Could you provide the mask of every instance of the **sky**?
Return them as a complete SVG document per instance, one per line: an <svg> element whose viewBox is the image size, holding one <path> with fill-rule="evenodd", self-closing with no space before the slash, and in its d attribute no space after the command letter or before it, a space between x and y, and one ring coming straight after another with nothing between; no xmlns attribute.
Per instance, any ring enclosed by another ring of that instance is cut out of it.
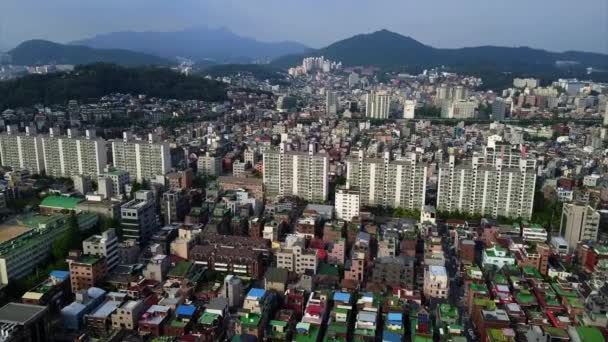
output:
<svg viewBox="0 0 608 342"><path fill-rule="evenodd" d="M238 34L264 41L298 41L311 47L318 48L359 33L366 33L386 29L409 36L431 46L445 48L486 45L515 46L527 46L555 51L575 50L608 53L608 0L587 0L583 2L568 0L513 0L507 1L485 0L247 0L0 0L0 48L10 48L25 40L39 38L63 43L113 31L170 31L202 26L214 28L227 27Z"/></svg>

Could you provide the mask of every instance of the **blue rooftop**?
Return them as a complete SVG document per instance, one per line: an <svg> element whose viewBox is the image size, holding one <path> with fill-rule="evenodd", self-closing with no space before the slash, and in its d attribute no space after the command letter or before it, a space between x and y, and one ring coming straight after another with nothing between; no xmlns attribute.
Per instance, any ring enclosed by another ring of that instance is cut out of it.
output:
<svg viewBox="0 0 608 342"><path fill-rule="evenodd" d="M252 297L256 299L258 299L262 298L265 294L266 291L264 289L256 288L251 288L247 295L247 297Z"/></svg>
<svg viewBox="0 0 608 342"><path fill-rule="evenodd" d="M333 299L334 301L345 302L350 302L350 297L352 296L348 293L340 292L336 292L334 295Z"/></svg>
<svg viewBox="0 0 608 342"><path fill-rule="evenodd" d="M181 305L177 307L176 311L176 315L183 316L193 316L196 310L196 307L192 305Z"/></svg>
<svg viewBox="0 0 608 342"><path fill-rule="evenodd" d="M382 341L385 342L398 342L402 341L402 336L401 336L398 334L392 332L386 331L384 331Z"/></svg>
<svg viewBox="0 0 608 342"><path fill-rule="evenodd" d="M396 321L403 322L402 315L402 313L388 313L388 320L391 321Z"/></svg>
<svg viewBox="0 0 608 342"><path fill-rule="evenodd" d="M65 279L69 278L70 274L68 271L55 270L50 272L50 276L61 280L65 280Z"/></svg>

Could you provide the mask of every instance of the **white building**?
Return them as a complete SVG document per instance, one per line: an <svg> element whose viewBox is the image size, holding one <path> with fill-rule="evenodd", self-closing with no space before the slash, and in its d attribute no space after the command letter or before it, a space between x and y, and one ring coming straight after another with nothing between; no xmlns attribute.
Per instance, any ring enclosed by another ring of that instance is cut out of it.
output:
<svg viewBox="0 0 608 342"><path fill-rule="evenodd" d="M113 163L116 169L127 171L131 178L140 182L153 179L159 176L163 176L170 171L171 167L170 147L167 142L160 142L153 134L149 134L147 140L134 140L129 132L123 132L123 140L116 140L112 142Z"/></svg>
<svg viewBox="0 0 608 342"><path fill-rule="evenodd" d="M63 135L59 135L56 129L50 128L48 136L41 136L46 174L55 177L69 177L79 175L96 176L102 173L107 163L107 149L105 139L97 138L95 130L91 129L85 131L85 136L80 138L78 130L72 129L67 129L67 136Z"/></svg>
<svg viewBox="0 0 608 342"><path fill-rule="evenodd" d="M442 108L442 118L459 119L467 119L475 117L475 112L477 108L478 104L476 101L470 100L455 100L450 102L446 102Z"/></svg>
<svg viewBox="0 0 608 342"><path fill-rule="evenodd" d="M121 206L121 225L124 239L134 239L140 242L145 242L153 235L157 228L156 209L156 205L152 191L142 190L135 192L135 198Z"/></svg>
<svg viewBox="0 0 608 342"><path fill-rule="evenodd" d="M341 220L350 221L355 217L359 217L360 205L360 196L359 191L355 190L348 189L342 188L337 188L335 194L335 205L336 217Z"/></svg>
<svg viewBox="0 0 608 342"><path fill-rule="evenodd" d="M419 210L425 203L427 164L418 162L416 154L410 154L406 157L401 157L396 160L391 160L390 153L386 152L381 158L367 158L362 150L347 158L347 188L360 191L360 206L379 206L395 208L403 208L411 210Z"/></svg>
<svg viewBox="0 0 608 342"><path fill-rule="evenodd" d="M486 147L483 155L476 153L470 161L463 161L457 164L454 156L450 154L448 162L439 167L437 210L452 212L456 211L473 214L487 215L493 217L502 216L506 217L530 219L532 214L532 210L536 180L536 159L526 155L525 151L521 151L508 145L496 144L496 148Z"/></svg>
<svg viewBox="0 0 608 342"><path fill-rule="evenodd" d="M389 118L389 114L391 98L390 94L386 92L378 92L372 91L366 95L366 117L370 118L379 119L385 119Z"/></svg>
<svg viewBox="0 0 608 342"><path fill-rule="evenodd" d="M315 275L319 265L318 249L306 249L299 245L296 245L289 248L281 248L276 254L277 267L286 269L297 274L303 274L308 271Z"/></svg>
<svg viewBox="0 0 608 342"><path fill-rule="evenodd" d="M94 235L88 238L83 241L83 253L85 254L105 257L107 269L111 270L119 264L118 242L118 238L113 227L101 233L101 235Z"/></svg>
<svg viewBox="0 0 608 342"><path fill-rule="evenodd" d="M449 283L447 271L444 266L431 265L425 268L424 279L424 286L423 288L425 297L430 298L447 298L449 294Z"/></svg>
<svg viewBox="0 0 608 342"><path fill-rule="evenodd" d="M309 145L309 151L305 152L287 151L285 144L281 144L279 150L268 150L263 153L263 182L266 192L270 196L282 196L293 195L301 197L310 202L326 202L328 195L328 184L329 158L327 154L323 153L317 153L313 144Z"/></svg>
<svg viewBox="0 0 608 342"><path fill-rule="evenodd" d="M579 241L589 240L596 241L598 237L600 218L600 213L589 205L573 203L565 203L563 206L562 216L560 226L560 235L566 240L570 252L574 251Z"/></svg>
<svg viewBox="0 0 608 342"><path fill-rule="evenodd" d="M35 134L33 127L26 127L25 133L19 133L16 126L8 125L5 133L0 134L0 161L2 166L8 166L15 169L27 169L33 174L41 174L44 170L44 159L41 138Z"/></svg>
<svg viewBox="0 0 608 342"><path fill-rule="evenodd" d="M509 251L499 246L493 246L495 247L484 249L482 256L482 265L495 265L500 269L506 265L515 265L515 258L510 255Z"/></svg>
<svg viewBox="0 0 608 342"><path fill-rule="evenodd" d="M221 158L210 154L208 151L206 154L199 157L197 161L197 170L198 174L210 176L220 176L222 169L222 163Z"/></svg>
<svg viewBox="0 0 608 342"><path fill-rule="evenodd" d="M414 119L415 117L415 113L416 101L411 100L407 100L404 103L403 119Z"/></svg>

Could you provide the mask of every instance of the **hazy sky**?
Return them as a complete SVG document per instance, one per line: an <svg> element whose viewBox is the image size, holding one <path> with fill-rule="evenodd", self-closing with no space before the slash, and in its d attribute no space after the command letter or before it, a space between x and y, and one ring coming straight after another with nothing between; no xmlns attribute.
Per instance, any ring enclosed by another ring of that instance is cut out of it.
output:
<svg viewBox="0 0 608 342"><path fill-rule="evenodd" d="M288 40L298 41L313 47L320 47L354 34L368 32L384 28L412 37L424 43L437 47L456 47L481 45L528 46L558 51L569 50L595 51L608 53L608 0L512 0L508 1L486 0L0 0L0 46L11 47L26 39L41 38L62 42L88 37L100 33L124 30L177 30L196 26L227 27L239 34L267 41Z"/></svg>

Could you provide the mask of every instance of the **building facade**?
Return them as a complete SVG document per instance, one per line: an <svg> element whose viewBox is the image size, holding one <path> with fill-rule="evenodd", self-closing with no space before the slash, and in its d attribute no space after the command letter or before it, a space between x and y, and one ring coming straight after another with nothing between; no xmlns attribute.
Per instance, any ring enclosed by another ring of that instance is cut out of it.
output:
<svg viewBox="0 0 608 342"><path fill-rule="evenodd" d="M47 175L55 177L68 177L80 175L97 176L102 173L107 163L107 153L106 140L96 137L96 133L94 129L85 130L85 137L80 137L79 132L74 129L67 129L67 135L59 135L58 129L50 128L48 136L41 136L41 140L43 151L45 169Z"/></svg>
<svg viewBox="0 0 608 342"><path fill-rule="evenodd" d="M25 133L19 133L16 126L7 126L5 133L0 134L0 160L3 166L8 166L15 169L27 169L33 174L41 174L44 170L44 159L41 139L35 133L33 128L27 127Z"/></svg>
<svg viewBox="0 0 608 342"><path fill-rule="evenodd" d="M132 179L139 182L152 179L158 176L163 176L169 172L171 168L170 148L168 142L160 142L153 134L149 134L147 140L134 140L129 132L123 132L123 140L116 140L112 142L112 146L113 164L116 169L127 171Z"/></svg>
<svg viewBox="0 0 608 342"><path fill-rule="evenodd" d="M305 199L310 202L325 202L328 197L328 186L329 156L324 153L316 153L314 145L309 145L309 152L286 151L286 146L282 143L279 150L269 150L263 153L263 182L266 192L270 196L283 196L294 195Z"/></svg>
<svg viewBox="0 0 608 342"><path fill-rule="evenodd" d="M563 206L562 216L560 226L560 234L566 241L570 252L574 251L579 241L588 240L596 241L598 237L600 218L600 213L588 205L584 204L570 203L565 203Z"/></svg>
<svg viewBox="0 0 608 342"><path fill-rule="evenodd" d="M449 155L449 161L439 167L437 210L442 211L485 215L493 217L502 216L506 217L530 219L532 214L536 179L536 160L525 156L525 152L516 151L505 145L502 153L498 153L492 148L486 148L485 155L474 155L472 159L458 163L453 155Z"/></svg>
<svg viewBox="0 0 608 342"><path fill-rule="evenodd" d="M363 151L359 151L356 155L347 158L347 188L359 190L360 206L377 206L415 210L420 210L425 202L427 165L418 162L416 154L411 154L406 157L391 161L390 153L385 152L382 158L366 158Z"/></svg>

